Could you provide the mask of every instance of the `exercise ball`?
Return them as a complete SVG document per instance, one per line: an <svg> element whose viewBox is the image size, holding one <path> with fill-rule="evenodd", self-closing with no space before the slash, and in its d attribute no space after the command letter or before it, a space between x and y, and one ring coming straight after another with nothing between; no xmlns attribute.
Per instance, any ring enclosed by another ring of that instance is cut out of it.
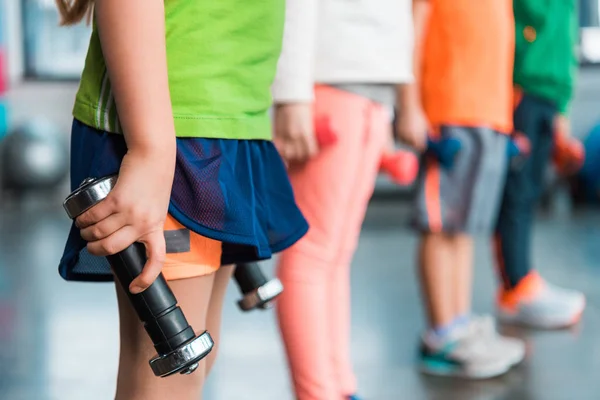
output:
<svg viewBox="0 0 600 400"><path fill-rule="evenodd" d="M0 158L3 187L24 191L40 189L50 189L59 184L67 176L69 164L69 153L65 135L59 131L55 125L45 119L34 119L18 127L9 133L0 143Z"/></svg>

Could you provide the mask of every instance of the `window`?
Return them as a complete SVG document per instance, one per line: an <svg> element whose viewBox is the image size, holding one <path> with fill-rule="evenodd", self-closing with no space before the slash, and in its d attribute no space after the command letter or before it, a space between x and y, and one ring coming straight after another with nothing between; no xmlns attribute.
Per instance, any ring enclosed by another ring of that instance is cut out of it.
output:
<svg viewBox="0 0 600 400"><path fill-rule="evenodd" d="M60 27L58 14L53 0L23 0L24 51L25 57L25 73L29 76L51 79L78 79L83 68L87 48L91 31L90 27L83 24L72 27Z"/></svg>

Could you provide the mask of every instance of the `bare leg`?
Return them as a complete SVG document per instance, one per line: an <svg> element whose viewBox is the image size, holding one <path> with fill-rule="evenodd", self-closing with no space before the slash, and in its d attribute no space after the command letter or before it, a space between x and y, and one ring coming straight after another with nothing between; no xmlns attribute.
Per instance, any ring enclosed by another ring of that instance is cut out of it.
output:
<svg viewBox="0 0 600 400"><path fill-rule="evenodd" d="M456 316L453 298L455 292L453 287L454 285L454 251L452 238L442 234L427 233L422 235L420 246L419 263L419 267L421 286L430 327L439 327L448 325L454 320Z"/></svg>
<svg viewBox="0 0 600 400"><path fill-rule="evenodd" d="M221 266L216 273L208 308L209 309L207 319L207 328L215 342L212 352L206 357L206 367L205 376L208 376L215 362L217 355L220 342L220 336L223 304L226 291L229 282L230 282L234 267L233 265Z"/></svg>
<svg viewBox="0 0 600 400"><path fill-rule="evenodd" d="M163 400L169 398L181 400L196 400L201 399L202 389L204 383L206 363L202 361L197 371L190 375L175 375L165 379L155 377L147 362L156 354L152 343L134 311L121 287L117 284L117 294L119 307L120 325L120 337L121 343L116 400ZM196 332L202 332L205 328L210 297L215 276L212 274L207 276L171 281L169 284L189 322Z"/></svg>
<svg viewBox="0 0 600 400"><path fill-rule="evenodd" d="M473 259L474 253L473 239L467 235L458 235L453 238L454 248L454 272L453 276L454 288L454 311L457 316L463 316L468 315L471 311L472 282L473 276Z"/></svg>

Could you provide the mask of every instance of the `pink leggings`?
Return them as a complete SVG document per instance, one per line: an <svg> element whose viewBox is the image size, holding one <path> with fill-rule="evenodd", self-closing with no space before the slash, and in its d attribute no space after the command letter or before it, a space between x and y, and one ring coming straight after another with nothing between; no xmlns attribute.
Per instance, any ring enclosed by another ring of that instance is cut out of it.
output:
<svg viewBox="0 0 600 400"><path fill-rule="evenodd" d="M322 149L317 156L299 169L290 171L290 177L297 201L310 225L307 235L291 248L283 253L279 262L278 275L285 288L277 304L277 314L287 354L297 400L341 400L356 392L356 382L350 359L350 265L358 240L369 199L372 195L381 157L391 134L389 112L383 107L360 96L325 86L317 86L316 90L315 113L317 119L327 117L338 139L336 144Z"/></svg>

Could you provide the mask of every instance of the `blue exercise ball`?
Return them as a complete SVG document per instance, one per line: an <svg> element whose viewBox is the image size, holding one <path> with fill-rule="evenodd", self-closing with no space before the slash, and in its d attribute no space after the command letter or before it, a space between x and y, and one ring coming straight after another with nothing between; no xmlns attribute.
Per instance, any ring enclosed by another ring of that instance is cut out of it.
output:
<svg viewBox="0 0 600 400"><path fill-rule="evenodd" d="M69 152L65 134L49 121L42 119L33 119L10 132L0 143L0 155L2 182L6 188L21 190L49 189L55 187L65 179L68 173L69 165Z"/></svg>

